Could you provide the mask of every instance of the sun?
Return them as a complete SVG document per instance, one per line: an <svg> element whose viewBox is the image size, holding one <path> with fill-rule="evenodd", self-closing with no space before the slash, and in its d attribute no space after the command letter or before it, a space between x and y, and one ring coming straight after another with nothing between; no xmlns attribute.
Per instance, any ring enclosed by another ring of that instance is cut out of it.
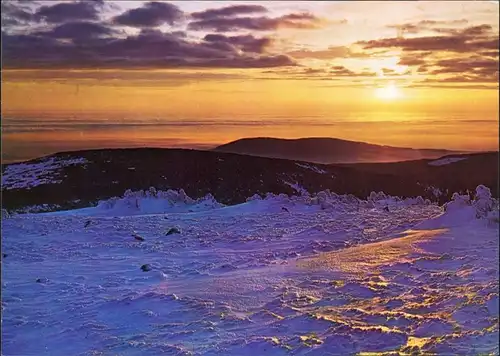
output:
<svg viewBox="0 0 500 356"><path fill-rule="evenodd" d="M389 83L388 85L375 89L375 94L377 98L385 100L393 100L399 98L401 95L400 91L394 83Z"/></svg>

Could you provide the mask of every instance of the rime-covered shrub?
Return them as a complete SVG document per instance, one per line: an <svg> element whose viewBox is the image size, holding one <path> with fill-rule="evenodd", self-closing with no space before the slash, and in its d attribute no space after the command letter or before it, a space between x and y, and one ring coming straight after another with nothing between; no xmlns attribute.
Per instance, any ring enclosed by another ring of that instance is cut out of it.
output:
<svg viewBox="0 0 500 356"><path fill-rule="evenodd" d="M148 195L151 197L156 197L157 195L157 191L155 187L150 187L148 190Z"/></svg>
<svg viewBox="0 0 500 356"><path fill-rule="evenodd" d="M419 205L425 205L425 201L422 196L418 196L416 199L416 204Z"/></svg>
<svg viewBox="0 0 500 356"><path fill-rule="evenodd" d="M280 193L278 196L279 199L283 201L288 200L289 198L289 196L288 195L284 193Z"/></svg>
<svg viewBox="0 0 500 356"><path fill-rule="evenodd" d="M384 192L380 192L376 193L377 192L372 191L367 199L374 202L387 199L388 198Z"/></svg>
<svg viewBox="0 0 500 356"><path fill-rule="evenodd" d="M469 195L459 195L461 194L455 192L452 196L452 200L444 205L444 209L446 212L455 211L467 206L470 206L471 204Z"/></svg>
<svg viewBox="0 0 500 356"><path fill-rule="evenodd" d="M6 209L2 209L1 218L1 219L5 219L10 218L10 214L9 213Z"/></svg>
<svg viewBox="0 0 500 356"><path fill-rule="evenodd" d="M274 193L268 192L267 194L266 192L265 199L271 199L275 198L276 195Z"/></svg>
<svg viewBox="0 0 500 356"><path fill-rule="evenodd" d="M248 202L258 200L262 200L262 198L259 194L255 194L245 200Z"/></svg>
<svg viewBox="0 0 500 356"><path fill-rule="evenodd" d="M476 189L476 194L473 202L472 203L476 210L476 217L481 218L487 217L489 213L493 210L495 203L494 199L492 198L490 189L483 185L479 185Z"/></svg>

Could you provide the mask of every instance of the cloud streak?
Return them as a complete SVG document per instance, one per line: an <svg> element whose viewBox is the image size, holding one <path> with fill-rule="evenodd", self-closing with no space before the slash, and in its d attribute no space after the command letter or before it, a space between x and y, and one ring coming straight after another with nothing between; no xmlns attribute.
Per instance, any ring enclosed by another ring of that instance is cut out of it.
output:
<svg viewBox="0 0 500 356"><path fill-rule="evenodd" d="M321 28L323 21L314 15L307 13L301 13L299 14L291 14L276 18L264 17L237 17L233 18L223 17L217 17L200 20L189 23L188 28L195 31L209 30L219 32L228 32L244 30L267 31L277 30L279 28L304 29L314 29Z"/></svg>
<svg viewBox="0 0 500 356"><path fill-rule="evenodd" d="M432 51L455 52L463 53L498 49L498 33L496 37L492 29L491 25L485 24L466 28L459 31L454 31L454 34L448 35L414 37L408 38L402 37L386 38L374 40L356 42L365 49L389 49L398 48L406 52L419 51Z"/></svg>
<svg viewBox="0 0 500 356"><path fill-rule="evenodd" d="M239 15L243 15L268 12L268 9L266 7L259 5L246 5L235 5L227 6L222 8L214 9L210 9L200 12L196 12L191 14L191 18L198 20L206 20L215 19L223 17L231 17Z"/></svg>

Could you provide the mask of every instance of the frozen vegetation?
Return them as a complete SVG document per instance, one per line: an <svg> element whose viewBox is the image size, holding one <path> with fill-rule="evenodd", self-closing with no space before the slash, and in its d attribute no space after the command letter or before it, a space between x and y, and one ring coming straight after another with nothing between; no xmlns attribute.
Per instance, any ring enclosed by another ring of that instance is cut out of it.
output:
<svg viewBox="0 0 500 356"><path fill-rule="evenodd" d="M479 185L473 197L456 194L443 208L421 198L403 199L373 192L366 200L324 191L312 196L297 186L300 196L272 195L251 197L243 204L225 207L210 196L197 200L190 199L183 191L128 191L121 197L103 201L91 208L40 214L12 214L2 211L2 355L354 355L362 353L465 355L498 354L498 202L492 198L488 188Z"/></svg>

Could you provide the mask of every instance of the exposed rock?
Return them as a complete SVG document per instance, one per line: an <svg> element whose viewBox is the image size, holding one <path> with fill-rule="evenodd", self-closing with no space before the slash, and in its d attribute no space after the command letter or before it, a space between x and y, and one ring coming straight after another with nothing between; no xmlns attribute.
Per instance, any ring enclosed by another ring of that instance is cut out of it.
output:
<svg viewBox="0 0 500 356"><path fill-rule="evenodd" d="M145 239L141 236L136 233L133 233L132 235L136 240L141 241L145 241Z"/></svg>
<svg viewBox="0 0 500 356"><path fill-rule="evenodd" d="M178 228L174 227L172 228L170 228L165 235L167 236L173 234L180 234L181 232Z"/></svg>

